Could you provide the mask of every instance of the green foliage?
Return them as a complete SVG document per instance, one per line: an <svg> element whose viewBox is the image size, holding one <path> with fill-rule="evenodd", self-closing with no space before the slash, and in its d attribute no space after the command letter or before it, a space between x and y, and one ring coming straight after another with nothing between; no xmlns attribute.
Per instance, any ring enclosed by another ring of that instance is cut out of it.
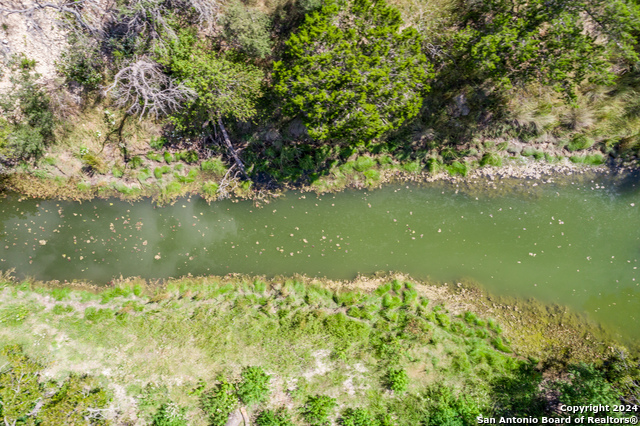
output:
<svg viewBox="0 0 640 426"><path fill-rule="evenodd" d="M606 381L603 373L591 365L581 364L569 366L568 370L570 378L568 381L557 381L554 388L560 393L559 399L561 403L568 405L584 406L591 405L605 405L612 406L620 404L620 393L615 389ZM588 417L597 417L605 415L616 417L620 414L615 412L601 413L596 413L590 412L584 414Z"/></svg>
<svg viewBox="0 0 640 426"><path fill-rule="evenodd" d="M463 395L455 396L451 388L443 386L435 386L430 388L425 392L427 401L422 411L426 414L422 424L426 426L470 426L478 424L476 419L481 414L477 403L470 397Z"/></svg>
<svg viewBox="0 0 640 426"><path fill-rule="evenodd" d="M310 136L322 140L342 140L354 143L370 141L399 126L417 114L422 104L422 96L428 89L427 80L431 74L420 47L421 39L415 28L400 29L403 25L399 11L382 1L356 0L351 2L340 0L329 0L320 10L308 15L304 23L287 43L287 62L276 62L274 69L277 81L275 90L282 98L289 113L302 115Z"/></svg>
<svg viewBox="0 0 640 426"><path fill-rule="evenodd" d="M263 58L270 53L272 44L269 32L269 17L264 13L256 9L250 9L241 2L236 0L232 2L226 7L222 20L222 33L225 40L229 45L246 55L250 57L254 57Z"/></svg>
<svg viewBox="0 0 640 426"><path fill-rule="evenodd" d="M291 419L291 417L285 408L281 408L275 411L271 410L266 410L261 412L257 417L255 421L256 426L295 426Z"/></svg>
<svg viewBox="0 0 640 426"><path fill-rule="evenodd" d="M493 399L495 406L496 415L507 417L516 416L522 417L531 416L540 416L545 413L546 401L540 387L542 380L542 373L536 369L534 362L522 362L513 374L500 376L494 380L492 384Z"/></svg>
<svg viewBox="0 0 640 426"><path fill-rule="evenodd" d="M406 391L409 382L409 378L407 374L406 370L399 368L390 368L385 377L385 387L397 393L401 393Z"/></svg>
<svg viewBox="0 0 640 426"><path fill-rule="evenodd" d="M37 416L38 420L44 424L57 424L78 425L82 424L97 425L105 425L109 422L99 416L87 422L87 418L93 417L90 410L100 410L108 407L110 399L105 390L100 387L95 379L85 375L81 376L75 375L70 375L42 407Z"/></svg>
<svg viewBox="0 0 640 426"><path fill-rule="evenodd" d="M210 50L204 41L200 40L192 33L183 30L178 38L170 43L165 51L160 53L159 62L168 67L172 75L184 84L196 92L197 98L186 106L185 110L173 116L172 120L175 126L181 130L197 127L201 129L203 124L219 118L227 117L237 120L247 120L256 114L256 101L261 93L262 72L252 65L235 63L230 61Z"/></svg>
<svg viewBox="0 0 640 426"><path fill-rule="evenodd" d="M580 134L573 137L567 146L567 148L570 152L574 152L574 151L586 149L590 147L594 144L594 139L590 138L583 134Z"/></svg>
<svg viewBox="0 0 640 426"><path fill-rule="evenodd" d="M152 423L153 426L189 426L185 414L185 410L174 403L166 403L161 405L161 406L153 418Z"/></svg>
<svg viewBox="0 0 640 426"><path fill-rule="evenodd" d="M367 156L359 156L355 161L354 168L355 170L360 172L364 172L369 169L370 169L375 165L375 161L371 157Z"/></svg>
<svg viewBox="0 0 640 426"><path fill-rule="evenodd" d="M605 157L601 154L597 153L595 154L589 154L584 157L584 164L593 165L600 165L605 163Z"/></svg>
<svg viewBox="0 0 640 426"><path fill-rule="evenodd" d="M202 171L210 173L214 175L222 176L227 172L227 168L221 158L217 157L203 161L200 166Z"/></svg>
<svg viewBox="0 0 640 426"><path fill-rule="evenodd" d="M98 323L112 319L114 314L113 310L107 308L103 308L87 307L84 312L84 318L88 321L90 321L94 323Z"/></svg>
<svg viewBox="0 0 640 426"><path fill-rule="evenodd" d="M149 144L152 149L157 150L161 150L168 142L166 138L162 137L157 137L153 136L150 140Z"/></svg>
<svg viewBox="0 0 640 426"><path fill-rule="evenodd" d="M510 353L512 352L510 348L503 342L502 338L498 337L495 338L491 340L491 342L494 347L499 350L506 353Z"/></svg>
<svg viewBox="0 0 640 426"><path fill-rule="evenodd" d="M16 424L16 422L28 417L37 403L43 396L43 390L39 382L40 371L43 369L43 365L31 359L24 354L22 347L16 345L12 346L6 346L2 348L1 354L8 359L8 365L3 366L0 372L0 400L2 404L0 412L5 423L8 424Z"/></svg>
<svg viewBox="0 0 640 426"><path fill-rule="evenodd" d="M81 157L83 163L86 170L91 174L93 173L104 174L108 171L107 166L102 159L98 156L92 153L88 152Z"/></svg>
<svg viewBox="0 0 640 426"><path fill-rule="evenodd" d="M90 409L99 411L108 407L110 399L104 390L98 386L96 380L87 376L70 375L60 386L54 383L50 383L46 392L44 383L39 382L41 373L45 366L28 357L19 345L3 347L1 354L9 360L0 371L0 416L5 424L15 425L20 424L67 425L82 424L94 426L101 425L106 425L110 423L100 416L90 415ZM34 410L39 403L39 410Z"/></svg>
<svg viewBox="0 0 640 426"><path fill-rule="evenodd" d="M140 156L135 155L130 158L128 164L132 169L136 169L140 167L142 164L142 160Z"/></svg>
<svg viewBox="0 0 640 426"><path fill-rule="evenodd" d="M27 69L23 69L10 76L11 88L4 94L0 95L0 109L3 115L3 121L7 124L1 125L10 131L0 139L0 150L4 151L6 155L22 160L36 159L42 156L46 147L54 141L54 127L55 123L50 99L45 90L39 82L40 75L31 72Z"/></svg>
<svg viewBox="0 0 640 426"><path fill-rule="evenodd" d="M448 172L452 176L458 175L465 176L469 173L469 168L467 164L462 162L457 161L453 161L451 164L446 167Z"/></svg>
<svg viewBox="0 0 640 426"><path fill-rule="evenodd" d="M263 402L267 399L270 392L269 387L269 383L271 376L267 375L261 367L246 367L241 374L242 380L237 385L237 393L238 397L245 405L249 406Z"/></svg>
<svg viewBox="0 0 640 426"><path fill-rule="evenodd" d="M112 175L116 178L121 178L124 174L124 169L123 167L118 165L114 165L112 168Z"/></svg>
<svg viewBox="0 0 640 426"><path fill-rule="evenodd" d="M371 426L379 424L368 411L364 409L360 408L347 408L339 420L339 424L342 426Z"/></svg>
<svg viewBox="0 0 640 426"><path fill-rule="evenodd" d="M217 194L219 187L219 186L216 182L212 182L208 181L210 182L204 182L202 186L202 189L203 193L210 197L215 197Z"/></svg>
<svg viewBox="0 0 640 426"><path fill-rule="evenodd" d="M230 413L237 407L238 401L233 384L227 382L225 378L221 378L215 387L206 391L201 395L200 400L201 407L207 415L211 426L225 426Z"/></svg>
<svg viewBox="0 0 640 426"><path fill-rule="evenodd" d="M60 61L56 63L58 71L65 77L68 82L74 82L79 84L90 90L94 90L98 88L103 81L102 69L104 68L104 63L103 58L99 50L98 40L89 38L72 31L68 37L69 47L60 55Z"/></svg>
<svg viewBox="0 0 640 426"><path fill-rule="evenodd" d="M335 399L325 395L316 395L314 396L308 396L304 406L301 411L301 415L305 422L310 426L328 426L330 423L330 418L338 404Z"/></svg>
<svg viewBox="0 0 640 426"><path fill-rule="evenodd" d="M485 153L481 159L480 162L480 166L484 167L484 166L488 165L496 167L500 167L502 164L502 157L495 153Z"/></svg>
<svg viewBox="0 0 640 426"><path fill-rule="evenodd" d="M465 71L471 74L475 73L492 80L506 88L532 81L551 86L571 98L575 98L575 87L586 78L602 83L611 83L615 77L607 60L621 57L632 63L638 61L638 54L635 50L636 40L635 33L640 24L639 6L624 0L561 0L550 3L545 0L535 0L515 3L508 0L489 0L481 2L469 2L464 19L464 28L455 35L456 50L467 58ZM591 20L584 19L586 13Z"/></svg>
<svg viewBox="0 0 640 426"><path fill-rule="evenodd" d="M168 166L162 166L160 167L156 167L153 172L156 179L161 179L163 175L171 172L171 168Z"/></svg>

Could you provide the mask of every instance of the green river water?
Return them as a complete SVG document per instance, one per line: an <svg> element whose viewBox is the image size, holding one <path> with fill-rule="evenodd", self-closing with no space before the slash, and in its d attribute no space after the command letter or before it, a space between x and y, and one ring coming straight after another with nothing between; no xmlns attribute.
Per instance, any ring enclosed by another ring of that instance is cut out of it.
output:
<svg viewBox="0 0 640 426"><path fill-rule="evenodd" d="M443 183L422 186L396 185L370 191L349 191L327 195L291 192L258 208L250 201L222 201L209 204L200 198L182 199L172 206L158 207L148 201L130 203L114 200L97 200L84 203L22 199L16 195L0 200L0 270L15 268L16 275L45 280L87 280L103 284L115 277L140 276L151 279L194 275L240 273L274 276L298 273L335 279L348 279L380 271L396 271L449 283L464 279L474 280L494 295L533 297L542 302L565 304L597 321L624 340L640 341L640 196L633 175L624 182L614 182L609 178L577 179L559 184L510 181L495 182L501 190L466 189Z"/></svg>

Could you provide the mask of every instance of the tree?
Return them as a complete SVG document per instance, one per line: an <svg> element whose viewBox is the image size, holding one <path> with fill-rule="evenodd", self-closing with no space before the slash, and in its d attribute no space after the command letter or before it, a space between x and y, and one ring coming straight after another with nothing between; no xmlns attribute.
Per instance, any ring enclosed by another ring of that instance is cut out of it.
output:
<svg viewBox="0 0 640 426"><path fill-rule="evenodd" d="M241 171L246 176L244 166L233 146L226 131L223 121L227 119L246 121L256 114L256 102L261 93L263 74L256 66L232 62L217 54L208 48L204 40L199 40L192 32L182 32L178 39L171 42L167 50L160 55L159 61L168 67L172 76L196 93L196 98L187 104L185 110L173 116L173 124L180 130L188 128L212 128L217 124L223 136L224 142Z"/></svg>
<svg viewBox="0 0 640 426"><path fill-rule="evenodd" d="M611 61L620 58L633 63L638 61L636 32L640 25L640 8L627 0L489 0L478 2L467 0L467 9L462 24L465 28L458 32L455 38L455 50L462 55L454 66L463 66L467 72L493 80L498 86L509 88L514 85L535 81L552 86L570 98L574 97L575 86L587 78L599 83L611 83L616 78L611 66Z"/></svg>
<svg viewBox="0 0 640 426"><path fill-rule="evenodd" d="M250 10L242 3L236 0L229 4L222 19L222 28L225 41L232 47L250 57L254 57L263 58L270 53L272 43L270 38L269 29L270 22L268 15L258 10Z"/></svg>
<svg viewBox="0 0 640 426"><path fill-rule="evenodd" d="M7 93L0 95L0 109L5 117L6 123L3 127L10 126L10 131L0 149L9 157L15 160L26 160L39 158L43 153L46 146L54 140L54 117L50 103L50 98L39 81L40 75L31 71L36 62L23 58L14 58L13 68L15 72L10 78L12 88Z"/></svg>
<svg viewBox="0 0 640 426"><path fill-rule="evenodd" d="M422 97L429 89L427 81L431 74L431 68L421 50L421 38L414 28L400 29L403 24L399 12L383 1L359 0L329 0L320 10L308 15L303 25L287 42L287 60L275 63L274 68L277 81L275 90L283 99L288 113L301 114L311 137L322 140L332 139L353 142L368 142L399 126L419 112L422 104Z"/></svg>

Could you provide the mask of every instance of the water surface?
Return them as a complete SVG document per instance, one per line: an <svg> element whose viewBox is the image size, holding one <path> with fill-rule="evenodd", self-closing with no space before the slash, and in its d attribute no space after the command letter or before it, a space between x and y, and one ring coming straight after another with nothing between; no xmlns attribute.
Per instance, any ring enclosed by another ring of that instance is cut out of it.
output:
<svg viewBox="0 0 640 426"><path fill-rule="evenodd" d="M496 196L499 191L462 191L454 185L436 184L424 187L402 185L369 191L353 191L321 196L292 192L259 208L250 201L207 203L200 198L183 199L171 206L158 207L147 201L133 203L99 200L84 203L32 200L22 200L14 195L0 201L0 270L16 269L17 276L28 276L43 280L90 280L100 284L120 276L159 278L236 272L271 276L297 273L343 280L378 271L402 271L421 279L429 278L449 282L466 278L474 280L494 294L536 298L543 302L566 304L598 321L624 337L640 341L640 276L638 272L640 253L640 195L632 184L623 189L604 177L600 180L538 185L518 183L524 187Z"/></svg>

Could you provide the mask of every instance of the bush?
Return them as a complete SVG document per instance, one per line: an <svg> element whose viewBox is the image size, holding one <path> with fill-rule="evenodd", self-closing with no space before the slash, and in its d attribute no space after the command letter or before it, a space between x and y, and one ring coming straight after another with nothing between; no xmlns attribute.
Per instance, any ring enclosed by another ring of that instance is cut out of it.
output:
<svg viewBox="0 0 640 426"><path fill-rule="evenodd" d="M269 30L270 22L269 16L260 10L254 9L250 9L241 2L236 0L229 4L224 12L222 20L222 32L226 42L235 49L251 57L263 58L270 53L272 43Z"/></svg>
<svg viewBox="0 0 640 426"><path fill-rule="evenodd" d="M348 408L343 414L340 419L339 424L342 426L371 426L377 423L368 411L364 409L360 408Z"/></svg>
<svg viewBox="0 0 640 426"><path fill-rule="evenodd" d="M47 146L54 141L54 128L55 124L50 99L42 86L38 82L40 75L31 73L27 68L10 77L11 87L7 92L0 97L0 108L3 112L6 131L0 129L3 134L0 141L4 143L9 155L19 160L27 160L40 158Z"/></svg>
<svg viewBox="0 0 640 426"><path fill-rule="evenodd" d="M231 412L236 409L238 403L238 399L235 393L235 389L233 385L227 382L225 378L220 378L219 383L213 388L203 393L200 398L200 403L201 407L208 417L211 426L224 426L226 423Z"/></svg>
<svg viewBox="0 0 640 426"><path fill-rule="evenodd" d="M152 423L153 426L188 426L185 414L186 409L180 408L176 403L164 403L160 408L153 418Z"/></svg>
<svg viewBox="0 0 640 426"><path fill-rule="evenodd" d="M239 398L245 405L250 406L259 403L264 402L267 398L270 392L268 386L271 376L267 375L261 367L246 367L241 373L242 381L237 386L237 394Z"/></svg>
<svg viewBox="0 0 640 426"><path fill-rule="evenodd" d="M330 425L330 417L337 406L337 403L335 399L325 395L317 395L313 396L308 396L304 406L301 411L302 417L307 424L311 426L326 426Z"/></svg>
<svg viewBox="0 0 640 426"><path fill-rule="evenodd" d="M397 393L401 393L406 391L409 380L406 370L398 368L391 368L387 373L385 377L384 384L386 388L393 391Z"/></svg>
<svg viewBox="0 0 640 426"><path fill-rule="evenodd" d="M60 61L56 63L58 71L69 81L78 83L86 89L93 90L98 88L103 81L102 69L104 68L104 62L96 39L83 36L79 36L77 32L69 32L68 40L69 44L68 49L61 54Z"/></svg>
<svg viewBox="0 0 640 426"><path fill-rule="evenodd" d="M294 425L289 414L284 407L277 410L278 411L268 410L262 411L258 416L255 421L256 426L294 426Z"/></svg>

